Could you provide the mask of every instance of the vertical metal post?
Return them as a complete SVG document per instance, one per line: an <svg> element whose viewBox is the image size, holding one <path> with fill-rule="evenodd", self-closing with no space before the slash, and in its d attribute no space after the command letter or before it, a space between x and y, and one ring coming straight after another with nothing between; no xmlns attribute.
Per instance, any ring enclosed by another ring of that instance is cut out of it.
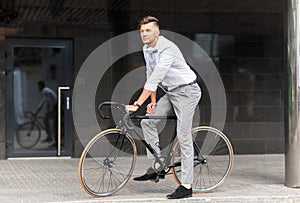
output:
<svg viewBox="0 0 300 203"><path fill-rule="evenodd" d="M68 90L71 88L69 87L58 87L58 125L57 123L58 127L57 139L57 143L58 147L57 145L58 152L57 150L57 156L60 156L61 154L61 90ZM67 107L68 110L69 108L69 97L65 98L67 99L66 103Z"/></svg>
<svg viewBox="0 0 300 203"><path fill-rule="evenodd" d="M285 126L286 130L285 141L285 184L287 187L291 187L295 188L300 187L300 123L299 112L300 108L299 103L300 88L299 75L300 71L299 62L299 18L299 0L286 0L285 3L285 40L286 44L285 51L285 62L287 73L287 93L285 96L285 112L286 120Z"/></svg>

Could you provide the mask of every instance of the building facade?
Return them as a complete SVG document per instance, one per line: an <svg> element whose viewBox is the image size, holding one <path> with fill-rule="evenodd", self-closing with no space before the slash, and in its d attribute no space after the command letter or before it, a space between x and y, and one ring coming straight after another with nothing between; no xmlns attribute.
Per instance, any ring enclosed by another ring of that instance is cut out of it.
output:
<svg viewBox="0 0 300 203"><path fill-rule="evenodd" d="M227 110L224 131L232 143L236 154L283 153L285 136L284 104L285 100L287 71L285 67L284 52L285 6L283 0L269 2L260 0L240 1L235 0L213 1L194 0L184 1L179 0L169 1L148 0L144 1L132 0L67 0L13 1L3 0L0 13L0 45L1 49L0 104L0 158L38 156L66 156L79 157L84 144L74 129L72 110L72 92L76 80L83 86L89 83L89 78L78 79L77 75L85 61L99 46L119 35L136 30L138 20L145 15L153 15L160 19L160 28L184 36L197 44L207 53L217 69L224 85L227 104ZM47 86L56 91L60 99L61 122L60 133L59 145L60 149L56 148L58 141L53 138L52 142L45 142L48 133L44 130L44 120L40 119L35 137L29 137L24 131L33 127L19 127L30 120L30 112L36 111L42 96L37 87L38 81L44 81ZM114 94L128 96L126 91L116 90L120 81L125 80L132 71L144 66L143 53L139 51L125 56L114 62L105 72L98 85L94 106L79 106L84 114L85 108L94 109L100 101L112 99ZM199 105L200 124L209 124L211 117L211 102L206 86L202 83L203 96ZM75 124L87 129L93 129L87 117L85 122ZM114 124L112 122L98 119L101 129ZM137 92L130 97L131 102L137 96ZM135 84L135 81L127 80L127 84ZM99 69L104 68L104 64L98 63ZM144 149L139 149L140 153L144 153ZM144 81L144 74L139 77ZM91 138L92 133L85 138ZM161 142L166 142L162 136ZM136 40L140 41L137 34Z"/></svg>

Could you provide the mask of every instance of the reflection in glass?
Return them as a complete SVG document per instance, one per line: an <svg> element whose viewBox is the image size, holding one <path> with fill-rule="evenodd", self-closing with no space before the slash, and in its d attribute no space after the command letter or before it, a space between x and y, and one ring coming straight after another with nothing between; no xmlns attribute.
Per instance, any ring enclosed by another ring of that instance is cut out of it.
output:
<svg viewBox="0 0 300 203"><path fill-rule="evenodd" d="M38 47L14 47L13 51L14 55L14 72L13 76L14 86L14 114L15 128L14 151L19 152L28 151L33 152L43 150L57 151L57 87L64 82L65 75L64 74L64 60L65 50L62 48Z"/></svg>

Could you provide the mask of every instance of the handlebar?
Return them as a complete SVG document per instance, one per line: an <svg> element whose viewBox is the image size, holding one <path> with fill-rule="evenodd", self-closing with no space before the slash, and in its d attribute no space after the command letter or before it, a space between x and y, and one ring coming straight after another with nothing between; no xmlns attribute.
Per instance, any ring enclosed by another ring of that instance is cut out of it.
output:
<svg viewBox="0 0 300 203"><path fill-rule="evenodd" d="M125 113L125 104L123 104L116 102L109 101L105 101L101 103L100 103L98 107L98 112L101 118L105 119L109 119L109 116L108 115L104 115L102 111L102 108L105 106L114 106L115 108L122 109Z"/></svg>
<svg viewBox="0 0 300 203"><path fill-rule="evenodd" d="M25 118L29 118L30 119L36 116L36 114L32 112L28 111L24 112L24 114Z"/></svg>
<svg viewBox="0 0 300 203"><path fill-rule="evenodd" d="M129 112L129 113L125 111L125 107L126 105L121 103L109 101L103 101L105 102L101 102L98 107L98 111L101 118L105 119L109 119L110 117L108 115L104 115L102 111L102 108L105 106L113 106L117 109L119 109L126 113L128 118L133 119L172 119L174 120L178 118L175 116L168 116L150 115L142 115L144 116L137 115L133 115L132 112Z"/></svg>
<svg viewBox="0 0 300 203"><path fill-rule="evenodd" d="M131 115L130 118L133 119L174 119L174 120L178 118L175 116L165 116L149 115L145 115L141 116L137 115Z"/></svg>
<svg viewBox="0 0 300 203"><path fill-rule="evenodd" d="M24 113L25 118L30 119L28 120L33 121L39 118L39 119L43 117L38 117L38 112L35 113L30 111L27 111L25 112Z"/></svg>

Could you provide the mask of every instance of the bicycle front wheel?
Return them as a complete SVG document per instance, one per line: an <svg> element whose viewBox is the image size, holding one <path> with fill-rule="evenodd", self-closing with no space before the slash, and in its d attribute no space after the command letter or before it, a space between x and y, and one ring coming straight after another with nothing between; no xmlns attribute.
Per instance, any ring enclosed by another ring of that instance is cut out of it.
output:
<svg viewBox="0 0 300 203"><path fill-rule="evenodd" d="M40 139L41 135L41 131L39 127L33 122L27 122L23 124L22 124L17 128L16 135L16 139L19 145L24 148L27 149L31 148L37 144Z"/></svg>
<svg viewBox="0 0 300 203"><path fill-rule="evenodd" d="M194 171L193 192L197 193L201 193L210 192L216 189L224 183L229 176L231 172L233 166L234 160L234 154L232 146L230 142L226 136L220 131L214 128L206 126L203 126L192 129L194 149ZM171 165L175 166L172 170L173 175L178 184L181 184L180 180L181 176L181 155L180 148L178 140L173 148L173 155L171 159Z"/></svg>
<svg viewBox="0 0 300 203"><path fill-rule="evenodd" d="M124 134L120 129L108 129L96 135L87 145L82 153L79 163L78 171L81 187L89 194L96 197L107 196L116 192L122 188L127 182L131 176L135 165L137 152L135 143L132 137L128 133Z"/></svg>

